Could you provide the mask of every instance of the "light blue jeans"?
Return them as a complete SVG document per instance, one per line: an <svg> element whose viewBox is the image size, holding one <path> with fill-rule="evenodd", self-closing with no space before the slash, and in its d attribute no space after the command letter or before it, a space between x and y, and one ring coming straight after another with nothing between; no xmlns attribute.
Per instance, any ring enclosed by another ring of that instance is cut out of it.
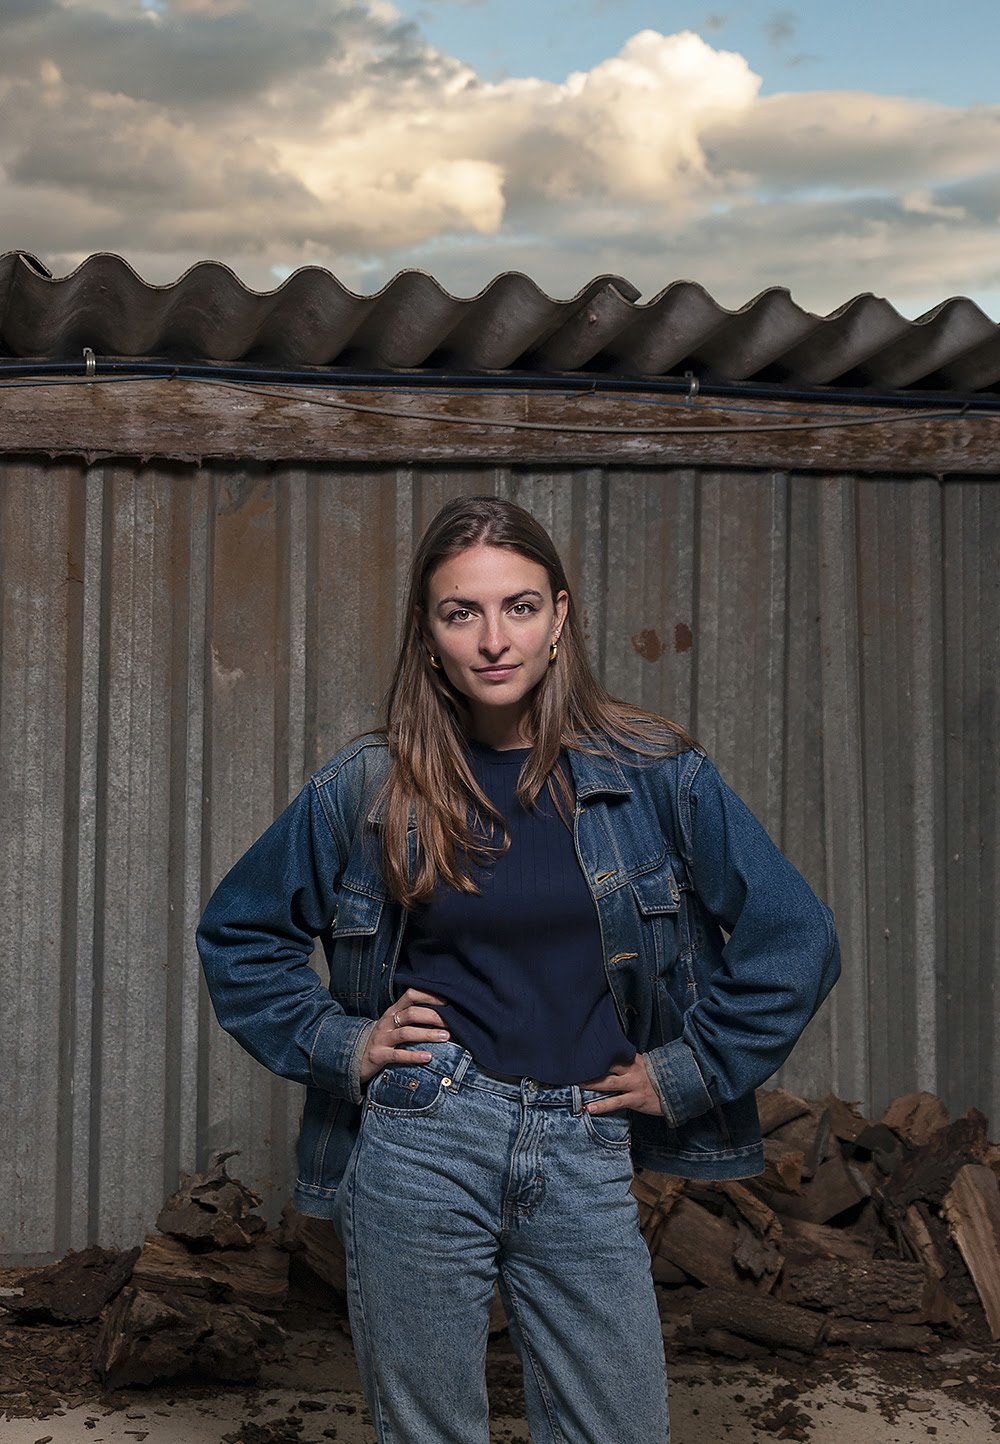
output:
<svg viewBox="0 0 1000 1444"><path fill-rule="evenodd" d="M534 1444L667 1444L669 1437L665 1361L648 1253L638 1226L625 1114L591 1116L581 1109L591 1095L576 1087L548 1088L527 1079L507 1083L482 1072L458 1044L430 1044L431 1064L383 1070L369 1085L359 1139L337 1197L337 1224L346 1248L351 1329L366 1394L381 1444L489 1444L485 1354L493 1286L498 1283L514 1342L522 1361L528 1418Z"/></svg>

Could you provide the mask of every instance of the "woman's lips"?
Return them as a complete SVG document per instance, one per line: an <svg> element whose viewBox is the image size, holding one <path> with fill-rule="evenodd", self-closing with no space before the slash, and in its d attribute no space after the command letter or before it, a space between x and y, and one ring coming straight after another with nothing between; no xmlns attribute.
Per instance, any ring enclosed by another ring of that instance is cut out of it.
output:
<svg viewBox="0 0 1000 1444"><path fill-rule="evenodd" d="M510 664L499 666L473 669L477 675L488 680L502 680L511 675L518 669L520 664Z"/></svg>

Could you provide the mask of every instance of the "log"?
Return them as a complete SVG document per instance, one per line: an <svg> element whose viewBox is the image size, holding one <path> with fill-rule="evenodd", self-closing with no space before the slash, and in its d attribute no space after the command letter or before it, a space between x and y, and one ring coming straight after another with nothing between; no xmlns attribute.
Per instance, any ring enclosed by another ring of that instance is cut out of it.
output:
<svg viewBox="0 0 1000 1444"><path fill-rule="evenodd" d="M281 1358L285 1337L273 1320L243 1308L216 1304L179 1294L153 1294L130 1285L118 1296L105 1317L96 1342L94 1367L106 1387L114 1389L147 1384L191 1374L217 1380L243 1381L255 1378L264 1364Z"/></svg>
<svg viewBox="0 0 1000 1444"><path fill-rule="evenodd" d="M872 1245L857 1238L848 1231L802 1219L788 1217L783 1220L783 1232L782 1243L787 1259L803 1266L814 1259L837 1259L853 1266L862 1266L872 1258Z"/></svg>
<svg viewBox="0 0 1000 1444"><path fill-rule="evenodd" d="M994 1341L1000 1338L1000 1184L990 1167L980 1164L966 1164L959 1170L943 1204L943 1211L950 1229L975 1285Z"/></svg>
<svg viewBox="0 0 1000 1444"><path fill-rule="evenodd" d="M663 1220L657 1236L657 1254L702 1284L738 1288L742 1281L732 1261L737 1242L737 1228L729 1220L718 1216L688 1198L680 1197Z"/></svg>
<svg viewBox="0 0 1000 1444"><path fill-rule="evenodd" d="M948 1113L942 1101L934 1094L922 1091L906 1094L893 1100L884 1112L880 1121L913 1147L918 1148L927 1144L936 1131L948 1124Z"/></svg>
<svg viewBox="0 0 1000 1444"><path fill-rule="evenodd" d="M783 1226L774 1210L746 1186L737 1181L718 1181L705 1186L712 1192L722 1195L731 1205L735 1213L761 1236L780 1242L783 1232Z"/></svg>
<svg viewBox="0 0 1000 1444"><path fill-rule="evenodd" d="M803 1160L801 1174L803 1178L811 1178L826 1156L831 1138L831 1122L829 1109L816 1108L775 1129L767 1142L781 1144L787 1151L800 1153ZM765 1143L765 1157L767 1157L767 1147Z"/></svg>
<svg viewBox="0 0 1000 1444"><path fill-rule="evenodd" d="M712 1328L698 1335L696 1340L698 1347L716 1353L739 1360L749 1360L765 1358L769 1352L767 1347L724 1330Z"/></svg>
<svg viewBox="0 0 1000 1444"><path fill-rule="evenodd" d="M827 1320L808 1310L770 1298L713 1288L705 1291L695 1299L692 1309L692 1327L700 1334L721 1330L775 1348L789 1347L802 1352L815 1352L825 1339L828 1328Z"/></svg>
<svg viewBox="0 0 1000 1444"><path fill-rule="evenodd" d="M192 1252L176 1239L150 1234L147 1238L134 1268L133 1283L145 1292L178 1294L207 1301L240 1306L256 1312L274 1312L281 1309L287 1301L289 1254L268 1239L259 1240L252 1250L231 1249Z"/></svg>
<svg viewBox="0 0 1000 1444"><path fill-rule="evenodd" d="M763 1140L765 1163L765 1169L759 1177L760 1184L766 1188L782 1193L793 1194L800 1193L805 1159L801 1151L787 1149L772 1137Z"/></svg>
<svg viewBox="0 0 1000 1444"><path fill-rule="evenodd" d="M844 1142L852 1143L861 1132L869 1125L869 1121L859 1114L857 1103L849 1103L829 1093L822 1102L829 1114L831 1131L834 1136Z"/></svg>
<svg viewBox="0 0 1000 1444"><path fill-rule="evenodd" d="M929 1275L941 1280L945 1278L947 1270L939 1249L934 1239L921 1205L912 1203L905 1209L905 1217L910 1236L916 1248L920 1259Z"/></svg>
<svg viewBox="0 0 1000 1444"><path fill-rule="evenodd" d="M760 1122L761 1133L765 1137L778 1128L801 1116L810 1113L810 1102L779 1088L773 1089L757 1089L756 1100Z"/></svg>
<svg viewBox="0 0 1000 1444"><path fill-rule="evenodd" d="M835 1318L830 1320L827 1342L831 1344L843 1344L858 1348L893 1350L923 1350L936 1343L936 1334L927 1326L886 1322L875 1323L848 1319Z"/></svg>
<svg viewBox="0 0 1000 1444"><path fill-rule="evenodd" d="M787 1261L781 1291L781 1300L807 1308L869 1321L925 1322L926 1317L925 1301L928 1282L922 1265L895 1260L868 1260L862 1264L850 1263L837 1259L813 1259L806 1267L794 1268Z"/></svg>
<svg viewBox="0 0 1000 1444"><path fill-rule="evenodd" d="M71 1251L59 1262L30 1272L17 1281L22 1292L19 1297L11 1296L4 1299L3 1308L23 1322L82 1323L96 1319L103 1308L128 1283L140 1251L138 1247L123 1253L92 1246L79 1252Z"/></svg>
<svg viewBox="0 0 1000 1444"><path fill-rule="evenodd" d="M838 1152L823 1162L817 1169L813 1177L804 1184L800 1197L790 1196L774 1202L781 1215L804 1219L817 1223L824 1223L870 1196L870 1186L860 1171L850 1166Z"/></svg>
<svg viewBox="0 0 1000 1444"><path fill-rule="evenodd" d="M277 1238L280 1246L332 1289L339 1300L346 1300L347 1289L346 1272L346 1260L344 1250L331 1220L314 1218L303 1214L289 1204L283 1209Z"/></svg>
<svg viewBox="0 0 1000 1444"><path fill-rule="evenodd" d="M940 1207L960 1168L967 1163L982 1163L988 1151L987 1120L978 1110L971 1109L962 1117L936 1131L928 1142L903 1162L885 1186L888 1194L903 1208L918 1200Z"/></svg>

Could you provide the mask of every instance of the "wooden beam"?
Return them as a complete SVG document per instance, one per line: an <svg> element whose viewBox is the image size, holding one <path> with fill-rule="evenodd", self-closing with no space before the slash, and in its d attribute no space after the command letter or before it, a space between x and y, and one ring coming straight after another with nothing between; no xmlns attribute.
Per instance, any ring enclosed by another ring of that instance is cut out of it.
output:
<svg viewBox="0 0 1000 1444"><path fill-rule="evenodd" d="M97 378L61 384L0 383L0 454L173 459L185 462L228 460L391 464L470 463L732 468L904 475L997 475L1000 470L1000 414L978 415L752 400L741 401L546 391L470 390L329 389L170 379Z"/></svg>

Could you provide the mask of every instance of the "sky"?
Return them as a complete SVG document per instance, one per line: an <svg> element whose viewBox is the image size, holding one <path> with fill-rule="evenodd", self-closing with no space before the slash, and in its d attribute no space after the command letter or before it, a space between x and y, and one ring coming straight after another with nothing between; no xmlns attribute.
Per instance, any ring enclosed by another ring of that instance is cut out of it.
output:
<svg viewBox="0 0 1000 1444"><path fill-rule="evenodd" d="M0 0L0 250L25 249L63 276L95 250L121 253L147 281L166 285L200 259L222 260L255 290L272 290L301 265L323 265L354 291L373 293L408 266L426 270L454 295L471 296L502 271L523 271L551 296L569 298L596 275L621 275L649 300L675 280L697 281L723 306L736 310L769 286L785 286L802 308L825 315L865 291L887 297L905 316L918 317L952 295L966 295L1000 320L1000 5L984 0L868 0L867 4L657 3L649 0L202 0Z"/></svg>

